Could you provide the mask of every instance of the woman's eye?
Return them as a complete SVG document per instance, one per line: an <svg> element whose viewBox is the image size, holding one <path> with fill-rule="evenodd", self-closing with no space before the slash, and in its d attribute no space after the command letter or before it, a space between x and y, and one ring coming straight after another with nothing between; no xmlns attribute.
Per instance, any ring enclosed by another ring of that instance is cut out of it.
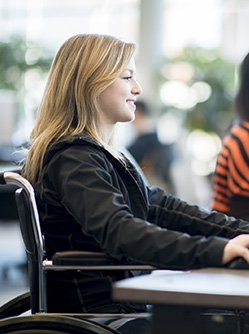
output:
<svg viewBox="0 0 249 334"><path fill-rule="evenodd" d="M129 77L124 77L124 79L130 81L132 77L133 76L127 76Z"/></svg>

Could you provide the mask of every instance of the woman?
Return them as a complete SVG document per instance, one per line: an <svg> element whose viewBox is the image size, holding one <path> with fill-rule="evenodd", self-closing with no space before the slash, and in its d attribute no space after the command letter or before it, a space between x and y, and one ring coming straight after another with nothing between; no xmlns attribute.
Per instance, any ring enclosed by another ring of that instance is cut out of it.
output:
<svg viewBox="0 0 249 334"><path fill-rule="evenodd" d="M113 37L98 35L77 35L66 41L59 50L52 65L44 95L38 113L36 123L31 135L31 145L25 164L24 175L31 181L35 188L48 257L60 250L79 250L102 251L119 260L129 260L162 268L175 269L186 269L213 266L223 266L237 256L242 256L249 264L249 226L247 222L233 219L219 213L208 213L195 206L191 206L158 188L147 188L137 170L126 158L117 151L112 143L114 129L117 122L128 122L134 119L136 98L143 92L136 79L136 71L134 59L135 45L121 41ZM49 273L48 282L49 289L48 304L49 312L101 312L128 313L145 311L145 305L132 305L114 302L111 297L111 282L126 277L127 273L84 272L78 273L66 273Z"/></svg>
<svg viewBox="0 0 249 334"><path fill-rule="evenodd" d="M236 113L238 117L238 122L232 126L229 132L224 138L221 151L217 158L216 168L215 170L213 182L213 196L212 207L213 209L241 219L249 220L249 180L248 176L249 174L249 97L248 93L249 83L249 54L247 54L242 63L240 70L240 86L235 101Z"/></svg>

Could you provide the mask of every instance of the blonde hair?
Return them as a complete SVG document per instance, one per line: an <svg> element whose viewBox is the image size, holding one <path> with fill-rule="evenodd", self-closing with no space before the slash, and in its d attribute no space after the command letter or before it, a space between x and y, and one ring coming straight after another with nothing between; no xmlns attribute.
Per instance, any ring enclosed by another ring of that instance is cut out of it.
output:
<svg viewBox="0 0 249 334"><path fill-rule="evenodd" d="M57 53L51 67L43 98L37 113L36 123L31 133L30 137L31 147L27 155L24 172L25 176L34 184L40 182L44 157L50 143L59 141L63 137L70 137L78 134L84 131L92 138L101 144L104 145L100 137L98 127L98 115L101 111L98 104L98 96L103 91L111 84L123 70L134 53L136 46L132 43L127 43L111 36L92 34L81 34L69 38L61 47Z"/></svg>

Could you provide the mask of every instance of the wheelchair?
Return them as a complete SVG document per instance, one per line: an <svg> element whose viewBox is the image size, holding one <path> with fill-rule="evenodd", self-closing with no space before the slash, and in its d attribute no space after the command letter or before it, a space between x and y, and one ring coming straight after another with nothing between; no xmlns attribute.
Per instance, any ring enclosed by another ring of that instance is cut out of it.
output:
<svg viewBox="0 0 249 334"><path fill-rule="evenodd" d="M25 246L28 263L30 293L28 292L16 297L0 307L0 334L110 334L121 334L117 329L106 324L109 319L119 320L151 318L151 313L125 314L96 314L92 313L76 314L47 313L47 309L46 274L48 270L55 270L60 271L71 270L141 270L149 273L156 268L149 266L132 263L124 263L110 257L103 253L98 253L79 251L74 251L58 252L54 254L51 260L47 260L45 246L39 220L39 215L36 204L34 190L31 184L17 172L5 172L0 174L0 184L12 184L18 187L15 193L15 197L19 219L20 227L22 236ZM218 313L219 317L226 323L226 327L230 329L229 333L247 333L247 329L244 328L244 321L239 313L235 312L229 312L227 313ZM210 333L214 334L213 328L208 328L210 321L218 314L211 309L208 313L206 310L203 314L206 324L206 333ZM31 315L22 315L29 311Z"/></svg>
<svg viewBox="0 0 249 334"><path fill-rule="evenodd" d="M122 263L102 253L98 253L79 251L68 251L55 253L51 260L47 259L43 236L41 231L37 206L33 187L29 182L16 171L12 172L8 172L0 173L0 184L12 184L18 187L15 193L15 197L19 218L20 228L26 251L28 263L29 283L30 291L13 299L0 307L0 334L75 334L79 333L84 334L119 334L117 330L105 324L107 319L119 319L121 316L125 321L129 318L150 318L150 313L126 314L76 314L47 313L47 305L46 274L48 270L64 271L67 270L139 270L151 272L154 268L150 266L142 265L131 263ZM30 312L30 315L22 315L26 312Z"/></svg>

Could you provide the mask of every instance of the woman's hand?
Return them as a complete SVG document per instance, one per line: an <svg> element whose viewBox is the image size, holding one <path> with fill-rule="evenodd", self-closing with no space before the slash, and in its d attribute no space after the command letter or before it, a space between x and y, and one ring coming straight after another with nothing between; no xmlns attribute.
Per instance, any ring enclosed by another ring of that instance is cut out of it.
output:
<svg viewBox="0 0 249 334"><path fill-rule="evenodd" d="M225 265L232 260L237 257L241 257L245 259L245 260L249 265L249 234L242 234L230 240L229 241L224 248L222 260L222 264Z"/></svg>

